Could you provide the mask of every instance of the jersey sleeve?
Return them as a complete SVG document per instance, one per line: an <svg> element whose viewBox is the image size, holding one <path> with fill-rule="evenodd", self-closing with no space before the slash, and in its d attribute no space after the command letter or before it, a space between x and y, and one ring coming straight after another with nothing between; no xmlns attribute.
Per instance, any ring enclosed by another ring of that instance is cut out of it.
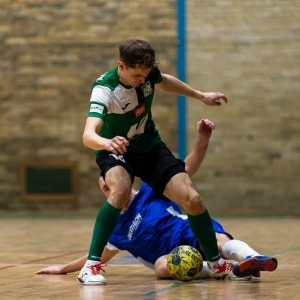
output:
<svg viewBox="0 0 300 300"><path fill-rule="evenodd" d="M120 238L118 232L118 228L120 225L120 221L119 221L116 228L112 234L111 235L106 246L110 250L124 250L123 246L122 248L122 243L120 242Z"/></svg>
<svg viewBox="0 0 300 300"><path fill-rule="evenodd" d="M109 104L111 100L111 96L110 91L107 87L100 86L98 85L93 88L90 99L90 106L88 114L88 117L95 117L100 118L103 120L105 120L109 108Z"/></svg>
<svg viewBox="0 0 300 300"><path fill-rule="evenodd" d="M162 82L163 80L160 70L157 68L154 70L156 77L155 84L158 84Z"/></svg>

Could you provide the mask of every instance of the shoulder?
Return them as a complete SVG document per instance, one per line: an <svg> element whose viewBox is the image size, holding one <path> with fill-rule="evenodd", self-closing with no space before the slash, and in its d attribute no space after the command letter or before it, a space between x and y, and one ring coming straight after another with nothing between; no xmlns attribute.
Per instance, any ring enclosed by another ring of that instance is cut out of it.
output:
<svg viewBox="0 0 300 300"><path fill-rule="evenodd" d="M108 107L111 102L114 98L113 96L114 92L119 85L119 81L117 73L117 68L115 68L103 74L94 82L92 86L92 90L90 100L91 103L98 104L103 104Z"/></svg>
<svg viewBox="0 0 300 300"><path fill-rule="evenodd" d="M162 75L159 69L157 68L159 67L154 67L149 74L147 78L148 80L152 81L156 84L160 83L162 80Z"/></svg>
<svg viewBox="0 0 300 300"><path fill-rule="evenodd" d="M103 91L106 88L112 91L119 85L119 79L117 71L117 67L114 68L103 74L99 77L97 79L93 84L92 89L93 89L96 87L104 87Z"/></svg>

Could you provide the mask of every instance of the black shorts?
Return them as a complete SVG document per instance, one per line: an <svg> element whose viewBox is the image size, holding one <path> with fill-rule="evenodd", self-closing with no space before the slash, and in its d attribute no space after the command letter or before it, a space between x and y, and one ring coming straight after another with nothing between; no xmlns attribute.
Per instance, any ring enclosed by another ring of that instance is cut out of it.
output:
<svg viewBox="0 0 300 300"><path fill-rule="evenodd" d="M135 176L139 177L150 186L159 194L163 194L166 185L173 176L179 173L186 172L184 162L174 157L174 156L163 142L158 144L150 151L146 153L126 153L122 155L116 155L107 151L100 152L96 158L96 161L101 171L101 176L105 177L106 172L110 169L116 166L123 166L130 175L133 183Z"/></svg>

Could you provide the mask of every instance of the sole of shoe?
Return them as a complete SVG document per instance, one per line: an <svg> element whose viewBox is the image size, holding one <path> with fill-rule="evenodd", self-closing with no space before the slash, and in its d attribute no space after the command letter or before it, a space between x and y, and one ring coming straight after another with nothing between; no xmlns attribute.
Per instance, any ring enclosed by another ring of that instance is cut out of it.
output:
<svg viewBox="0 0 300 300"><path fill-rule="evenodd" d="M263 257L252 257L241 262L234 266L233 270L233 274L240 277L241 276L248 276L260 271L267 271L271 272L275 270L277 267L277 259L275 258L261 256Z"/></svg>
<svg viewBox="0 0 300 300"><path fill-rule="evenodd" d="M233 274L230 276L228 276L229 279L233 281L250 281L252 278L252 276L246 276L240 277L236 276Z"/></svg>
<svg viewBox="0 0 300 300"><path fill-rule="evenodd" d="M83 281L81 277L77 277L77 281L84 285L105 285L106 283L106 281Z"/></svg>

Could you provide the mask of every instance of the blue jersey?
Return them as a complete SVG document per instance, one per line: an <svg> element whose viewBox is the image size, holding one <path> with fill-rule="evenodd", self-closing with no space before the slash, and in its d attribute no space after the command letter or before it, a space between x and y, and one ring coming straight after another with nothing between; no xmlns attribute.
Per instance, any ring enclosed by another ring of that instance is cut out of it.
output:
<svg viewBox="0 0 300 300"><path fill-rule="evenodd" d="M160 256L168 254L175 248L181 245L189 245L196 248L198 241L190 229L186 214L182 216L180 207L170 200L163 196L159 195L147 184L143 183L126 211L122 214L120 214L117 226L108 242L120 250L125 250L129 252L147 266L153 268L154 263ZM214 231L227 234L219 223L213 219Z"/></svg>

